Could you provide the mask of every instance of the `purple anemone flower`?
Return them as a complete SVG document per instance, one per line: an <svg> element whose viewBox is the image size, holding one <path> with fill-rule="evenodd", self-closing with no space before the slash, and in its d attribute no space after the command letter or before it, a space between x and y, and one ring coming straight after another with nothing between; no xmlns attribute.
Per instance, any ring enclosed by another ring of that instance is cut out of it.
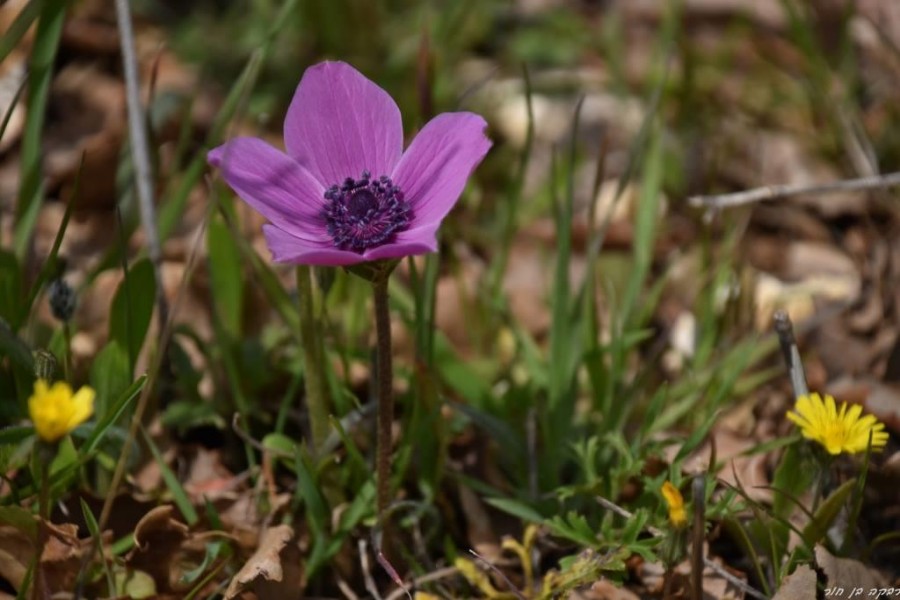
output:
<svg viewBox="0 0 900 600"><path fill-rule="evenodd" d="M284 134L286 154L258 138L238 137L209 152L208 161L220 169L224 179L242 199L269 221L262 229L275 262L339 266L437 251L436 229L461 195L468 177L492 145L485 135L486 121L470 112L442 113L427 123L404 152L401 113L389 94L344 62L325 62L306 69L285 117Z"/></svg>

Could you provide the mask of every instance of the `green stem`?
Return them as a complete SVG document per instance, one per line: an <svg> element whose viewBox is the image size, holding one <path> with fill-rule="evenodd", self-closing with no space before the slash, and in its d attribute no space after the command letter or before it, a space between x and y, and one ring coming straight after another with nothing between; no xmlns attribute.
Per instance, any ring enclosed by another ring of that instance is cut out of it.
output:
<svg viewBox="0 0 900 600"><path fill-rule="evenodd" d="M48 539L48 526L50 515L50 499L49 466L53 458L51 450L43 443L39 441L37 450L38 454L40 478L40 486L38 502L38 511L39 515L37 549L35 556L34 577L33 581L35 598L49 597L49 590L47 589L45 576L41 564L41 558Z"/></svg>
<svg viewBox="0 0 900 600"><path fill-rule="evenodd" d="M311 267L301 264L297 269L297 279L299 302L300 330L304 367L306 400L309 413L313 455L317 455L327 437L329 430L329 413L324 360L324 349L322 345L321 328L315 314Z"/></svg>
<svg viewBox="0 0 900 600"><path fill-rule="evenodd" d="M71 333L70 323L66 320L63 324L63 330L65 346L65 354L63 366L64 372L64 380L71 382L72 368Z"/></svg>
<svg viewBox="0 0 900 600"><path fill-rule="evenodd" d="M376 497L379 518L384 519L390 500L391 436L393 415L392 372L392 361L390 319L388 303L388 273L373 279L374 306L376 330L377 406Z"/></svg>

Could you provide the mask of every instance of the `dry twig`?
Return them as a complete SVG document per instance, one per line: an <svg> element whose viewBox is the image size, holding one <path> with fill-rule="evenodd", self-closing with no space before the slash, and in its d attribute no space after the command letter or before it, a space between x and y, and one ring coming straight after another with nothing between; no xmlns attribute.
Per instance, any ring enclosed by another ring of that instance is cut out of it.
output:
<svg viewBox="0 0 900 600"><path fill-rule="evenodd" d="M161 274L162 252L156 226L155 195L144 112L141 105L138 70L131 16L128 0L116 0L116 10L121 42L122 56L125 81L130 143L135 174L135 183L140 207L141 219L147 242L149 256L153 267L156 284L156 300L159 323L166 323L168 319L168 307L163 288Z"/></svg>
<svg viewBox="0 0 900 600"><path fill-rule="evenodd" d="M825 194L841 192L869 190L900 186L900 171L889 174L810 185L773 185L727 194L689 197L688 201L692 206L718 209L735 207L765 200L784 198L806 194Z"/></svg>

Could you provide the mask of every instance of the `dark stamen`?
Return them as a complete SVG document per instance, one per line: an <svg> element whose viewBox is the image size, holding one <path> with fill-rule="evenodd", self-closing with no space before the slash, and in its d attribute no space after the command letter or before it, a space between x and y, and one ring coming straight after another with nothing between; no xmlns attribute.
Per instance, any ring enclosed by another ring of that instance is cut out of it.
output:
<svg viewBox="0 0 900 600"><path fill-rule="evenodd" d="M396 234L407 229L413 217L412 207L406 202L402 191L394 185L388 176L382 176L374 181L368 171L364 171L358 181L348 177L340 186L334 184L324 194L326 202L322 215L325 220L328 234L332 237L336 248L361 253L368 249L391 242Z"/></svg>

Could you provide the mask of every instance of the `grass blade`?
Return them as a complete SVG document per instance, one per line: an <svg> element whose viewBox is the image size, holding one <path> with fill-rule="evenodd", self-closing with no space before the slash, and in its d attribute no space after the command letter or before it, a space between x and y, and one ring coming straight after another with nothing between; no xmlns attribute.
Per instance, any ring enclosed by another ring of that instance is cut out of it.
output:
<svg viewBox="0 0 900 600"><path fill-rule="evenodd" d="M39 4L41 8L30 64L29 91L27 106L27 117L20 150L21 168L21 183L16 210L16 222L14 236L14 250L17 257L24 257L34 229L43 195L43 186L41 182L41 164L42 146L41 141L52 74L52 68L58 49L66 13L67 2L63 0L45 0Z"/></svg>

